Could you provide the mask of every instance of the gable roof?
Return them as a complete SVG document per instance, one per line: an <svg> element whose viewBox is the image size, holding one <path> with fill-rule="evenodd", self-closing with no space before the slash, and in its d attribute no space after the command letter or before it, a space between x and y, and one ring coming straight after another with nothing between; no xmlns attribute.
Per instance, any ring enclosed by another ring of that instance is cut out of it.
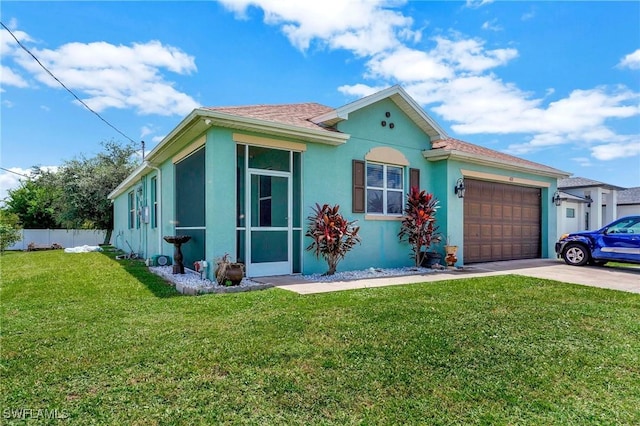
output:
<svg viewBox="0 0 640 426"><path fill-rule="evenodd" d="M618 192L617 197L617 205L623 205L640 204L640 187L632 187L634 188L629 188Z"/></svg>
<svg viewBox="0 0 640 426"><path fill-rule="evenodd" d="M598 181L586 178L580 177L572 177L559 180L558 185L558 189L566 188L564 189L574 188L601 187L607 189L611 189L620 190L625 189L621 187L608 184Z"/></svg>
<svg viewBox="0 0 640 426"><path fill-rule="evenodd" d="M429 136L432 141L445 138L447 137L446 133L400 86L396 85L355 101L343 106L321 114L311 118L312 122L328 127L335 126L339 121L347 120L350 113L356 111L380 101L389 98L421 129Z"/></svg>
<svg viewBox="0 0 640 426"><path fill-rule="evenodd" d="M424 157L431 161L453 157L466 161L495 166L505 169L522 170L536 174L557 177L569 177L568 173L553 168L448 137L444 130L398 85L388 88L335 109L318 103L302 103L271 105L232 106L222 107L203 107L195 109L186 117L148 154L144 163L139 167L109 194L108 198L113 199L123 192L145 174L170 157L173 147L186 140L193 140L207 131L210 126L216 126L254 132L281 137L286 137L333 145L344 144L351 136L336 130L334 126L341 121L348 119L349 114L385 99L393 101L432 141L431 149L423 152Z"/></svg>
<svg viewBox="0 0 640 426"><path fill-rule="evenodd" d="M333 111L333 108L316 103L297 103L295 104L265 105L235 106L225 107L205 107L200 109L234 116L279 123L294 126L316 130L329 131L334 131L311 121L310 118Z"/></svg>
<svg viewBox="0 0 640 426"><path fill-rule="evenodd" d="M445 139L432 142L431 149L423 152L423 156L431 161L438 161L444 159L455 158L465 161L496 166L506 169L517 170L525 170L529 172L555 177L568 177L569 173L538 163L470 143L457 139L449 137Z"/></svg>

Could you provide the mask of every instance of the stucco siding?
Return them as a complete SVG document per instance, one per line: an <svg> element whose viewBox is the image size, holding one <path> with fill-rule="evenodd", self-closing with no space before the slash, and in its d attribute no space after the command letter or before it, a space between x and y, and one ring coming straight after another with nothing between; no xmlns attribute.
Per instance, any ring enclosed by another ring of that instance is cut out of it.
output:
<svg viewBox="0 0 640 426"><path fill-rule="evenodd" d="M362 269L372 267L395 267L413 265L410 256L410 246L404 242L400 242L397 235L400 229L400 220L388 217L383 220L369 220L366 213L352 213L352 160L365 160L365 156L374 148L382 146L390 147L398 151L408 160L409 164L404 170L404 189L405 197L408 190L409 168L420 169L421 185L423 189L429 180L428 165L421 152L428 147L428 139L421 130L398 109L392 101L384 100L350 114L348 119L338 125L338 130L352 135L346 144L335 147L310 143L307 151L303 156L304 189L303 217L307 217L315 203L340 204L342 215L351 220L357 220L360 227L361 245L356 246L339 265L339 270ZM306 252L303 258L303 273L314 273L327 271L326 261L316 260L312 253ZM306 237L302 243L305 248L311 241ZM382 120L386 121L386 126L381 125ZM389 128L390 123L394 124L393 129ZM386 112L390 112L390 117L386 117Z"/></svg>

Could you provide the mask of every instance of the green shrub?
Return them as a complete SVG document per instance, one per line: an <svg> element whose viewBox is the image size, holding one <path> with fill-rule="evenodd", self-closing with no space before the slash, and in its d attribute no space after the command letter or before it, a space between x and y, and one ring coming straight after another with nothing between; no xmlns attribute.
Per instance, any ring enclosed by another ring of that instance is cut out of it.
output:
<svg viewBox="0 0 640 426"><path fill-rule="evenodd" d="M21 228L19 225L19 219L17 215L13 213L10 213L0 208L0 254L4 253L5 249L21 240Z"/></svg>
<svg viewBox="0 0 640 426"><path fill-rule="evenodd" d="M305 236L312 238L312 243L305 249L308 251L314 251L316 258L323 258L327 261L329 269L324 275L333 275L336 271L337 265L353 247L356 243L360 243L360 238L358 235L359 227L354 226L355 221L347 221L339 212L339 204L331 207L327 204L321 206L317 203L312 213L308 218L308 229Z"/></svg>
<svg viewBox="0 0 640 426"><path fill-rule="evenodd" d="M404 212L404 217L401 224L401 229L398 235L401 241L406 239L412 247L412 251L411 258L414 259L416 266L421 266L423 258L426 254L426 250L434 243L440 240L440 236L437 232L438 228L435 224L436 219L435 215L438 208L438 200L430 193L425 192L424 190L420 191L418 187L412 187L408 196Z"/></svg>

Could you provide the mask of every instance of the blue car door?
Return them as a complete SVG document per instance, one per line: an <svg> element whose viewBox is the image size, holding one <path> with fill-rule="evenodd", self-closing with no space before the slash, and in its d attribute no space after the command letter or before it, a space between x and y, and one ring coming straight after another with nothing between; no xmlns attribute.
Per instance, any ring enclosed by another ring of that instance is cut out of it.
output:
<svg viewBox="0 0 640 426"><path fill-rule="evenodd" d="M636 262L640 261L640 217L632 217L630 218L624 218L610 225L606 230L597 240L595 249L593 253L593 257L598 258L604 258L622 261L632 261Z"/></svg>

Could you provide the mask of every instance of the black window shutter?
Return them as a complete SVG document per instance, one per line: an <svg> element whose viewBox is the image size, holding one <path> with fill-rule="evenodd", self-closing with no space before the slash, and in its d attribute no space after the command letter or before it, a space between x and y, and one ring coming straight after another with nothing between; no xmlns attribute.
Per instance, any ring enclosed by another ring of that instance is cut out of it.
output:
<svg viewBox="0 0 640 426"><path fill-rule="evenodd" d="M416 188L420 189L420 169L410 168L409 173L409 182L410 188L416 187Z"/></svg>
<svg viewBox="0 0 640 426"><path fill-rule="evenodd" d="M365 162L360 160L352 160L352 212L357 213L365 213L365 191L366 187L365 176Z"/></svg>

